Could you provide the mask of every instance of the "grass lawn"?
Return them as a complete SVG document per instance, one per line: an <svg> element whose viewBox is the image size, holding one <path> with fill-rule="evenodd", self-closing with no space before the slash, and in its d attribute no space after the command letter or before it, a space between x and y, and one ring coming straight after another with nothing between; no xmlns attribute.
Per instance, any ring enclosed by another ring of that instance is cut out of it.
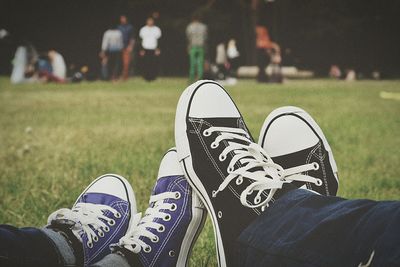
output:
<svg viewBox="0 0 400 267"><path fill-rule="evenodd" d="M147 83L138 77L125 83L111 83L99 82L63 85L50 84L10 85L7 77L2 77L0 84L0 222L22 226L42 226L51 212L62 207L70 207L83 188L98 175L111 172L120 174L131 182L136 193L139 210L144 211L157 174L159 161L166 150L174 145L174 119L176 105L180 94L187 84L185 79L171 78L161 78L152 83ZM236 86L227 88L241 111L254 137L258 138L260 128L265 118L273 109L283 105L295 105L306 109L318 122L330 141L339 169L339 195L347 198L400 199L400 148L400 100L380 98L380 91L400 93L400 81L363 81L351 83L326 80L289 81L283 85L261 85L249 80L242 80ZM212 226L209 219L196 245L191 260L192 266L216 266L214 241Z"/></svg>

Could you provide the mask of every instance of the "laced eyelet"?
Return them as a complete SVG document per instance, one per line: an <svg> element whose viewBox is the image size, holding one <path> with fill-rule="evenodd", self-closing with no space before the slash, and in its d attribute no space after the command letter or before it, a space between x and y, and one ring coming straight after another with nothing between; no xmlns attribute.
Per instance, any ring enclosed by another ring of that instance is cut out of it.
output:
<svg viewBox="0 0 400 267"><path fill-rule="evenodd" d="M313 164L314 170L318 170L319 168L319 164L315 162L313 162Z"/></svg>
<svg viewBox="0 0 400 267"><path fill-rule="evenodd" d="M180 199L181 197L181 193L179 192L175 192L175 199Z"/></svg>
<svg viewBox="0 0 400 267"><path fill-rule="evenodd" d="M117 213L113 215L117 218L121 218L122 215L118 212Z"/></svg>
<svg viewBox="0 0 400 267"><path fill-rule="evenodd" d="M98 241L98 237L96 236L94 236L93 239L94 242L97 242Z"/></svg>
<svg viewBox="0 0 400 267"><path fill-rule="evenodd" d="M154 244L155 243L159 242L159 237L158 236L154 236L151 240Z"/></svg>
<svg viewBox="0 0 400 267"><path fill-rule="evenodd" d="M217 192L218 191L214 190L212 192L212 196L214 199L217 195Z"/></svg>
<svg viewBox="0 0 400 267"><path fill-rule="evenodd" d="M167 214L163 219L165 221L170 221L171 219L171 215Z"/></svg>
<svg viewBox="0 0 400 267"><path fill-rule="evenodd" d="M98 235L101 237L104 237L104 232L100 231L98 231Z"/></svg>
<svg viewBox="0 0 400 267"><path fill-rule="evenodd" d="M208 129L207 129L203 131L203 136L206 136L207 137L211 135L211 133L212 132L208 131Z"/></svg>
<svg viewBox="0 0 400 267"><path fill-rule="evenodd" d="M261 197L260 196L256 196L254 199L254 203L257 204L259 204L261 201Z"/></svg>
<svg viewBox="0 0 400 267"><path fill-rule="evenodd" d="M160 233L165 231L165 227L162 225L157 229L158 233L159 231Z"/></svg>
<svg viewBox="0 0 400 267"><path fill-rule="evenodd" d="M226 159L226 155L222 154L220 154L219 157L219 159L221 162L225 160Z"/></svg>
<svg viewBox="0 0 400 267"><path fill-rule="evenodd" d="M93 248L93 243L88 241L87 244L87 245L89 248Z"/></svg>
<svg viewBox="0 0 400 267"><path fill-rule="evenodd" d="M169 210L171 211L175 211L177 208L177 206L174 202Z"/></svg>
<svg viewBox="0 0 400 267"><path fill-rule="evenodd" d="M215 142L214 142L213 143L212 142L210 146L213 150L214 149L218 147L220 145Z"/></svg>
<svg viewBox="0 0 400 267"><path fill-rule="evenodd" d="M107 226L106 226L103 228L105 232L109 232L110 230L111 229Z"/></svg>
<svg viewBox="0 0 400 267"><path fill-rule="evenodd" d="M234 168L230 166L227 168L227 172L230 173L234 170Z"/></svg>
<svg viewBox="0 0 400 267"><path fill-rule="evenodd" d="M108 223L110 226L114 226L115 224L115 220L111 219L112 220L108 221Z"/></svg>
<svg viewBox="0 0 400 267"><path fill-rule="evenodd" d="M146 246L144 249L144 252L148 253L151 252L151 247L150 246Z"/></svg>
<svg viewBox="0 0 400 267"><path fill-rule="evenodd" d="M170 251L169 251L168 255L171 257L175 257L175 252L176 251L172 250Z"/></svg>

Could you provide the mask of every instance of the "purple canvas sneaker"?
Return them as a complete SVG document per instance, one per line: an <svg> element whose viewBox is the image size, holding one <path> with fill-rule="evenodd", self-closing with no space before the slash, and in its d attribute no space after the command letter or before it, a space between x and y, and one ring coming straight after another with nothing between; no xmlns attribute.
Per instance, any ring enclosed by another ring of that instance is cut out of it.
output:
<svg viewBox="0 0 400 267"><path fill-rule="evenodd" d="M87 266L98 261L110 253L109 245L118 241L121 237L125 235L130 228L131 218L136 212L136 202L133 190L128 181L122 177L114 174L106 174L95 179L83 192L79 197L71 209L61 209L52 213L48 219L48 228L52 229L63 234L71 242L78 261L83 259L82 265Z"/></svg>
<svg viewBox="0 0 400 267"><path fill-rule="evenodd" d="M133 230L120 240L120 242L111 246L111 250L121 252L127 257L130 264L136 266L140 265L145 266L183 266L187 265L189 256L193 245L204 224L206 213L204 208L196 194L193 193L191 188L185 178L177 159L177 154L175 149L171 149L166 153L161 162L157 180L151 195L148 208L142 218L137 217L138 225Z"/></svg>

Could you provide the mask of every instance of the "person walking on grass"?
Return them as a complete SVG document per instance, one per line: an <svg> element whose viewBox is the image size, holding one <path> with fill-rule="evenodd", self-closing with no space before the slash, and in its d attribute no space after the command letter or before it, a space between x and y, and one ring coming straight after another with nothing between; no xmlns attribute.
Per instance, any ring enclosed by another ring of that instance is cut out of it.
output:
<svg viewBox="0 0 400 267"><path fill-rule="evenodd" d="M192 18L192 22L187 26L186 30L186 34L188 42L189 57L190 63L189 77L189 81L192 82L196 79L203 79L205 49L207 38L207 26L200 21L200 16L194 15Z"/></svg>
<svg viewBox="0 0 400 267"><path fill-rule="evenodd" d="M103 79L108 80L110 79L114 81L119 79L120 75L121 63L121 58L123 46L123 39L121 31L115 28L111 27L104 33L102 41L100 56L102 68L102 73Z"/></svg>
<svg viewBox="0 0 400 267"><path fill-rule="evenodd" d="M141 44L142 48L140 51L140 55L142 58L142 71L144 79L148 81L152 81L155 80L158 74L158 58L161 52L159 48L159 44L158 40L160 39L162 34L160 28L156 26L153 17L149 17L146 22L146 25L140 29L139 36L142 40Z"/></svg>

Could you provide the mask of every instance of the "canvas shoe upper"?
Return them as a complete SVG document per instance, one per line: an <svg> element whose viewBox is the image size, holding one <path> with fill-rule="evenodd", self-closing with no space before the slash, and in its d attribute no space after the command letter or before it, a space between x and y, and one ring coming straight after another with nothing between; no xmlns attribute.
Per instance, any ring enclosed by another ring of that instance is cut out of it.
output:
<svg viewBox="0 0 400 267"><path fill-rule="evenodd" d="M335 160L331 149L325 136L320 128L313 118L305 111L297 107L287 106L274 110L266 119L262 127L259 138L259 143L273 160L284 168L289 168L300 165L313 163L319 165L318 169L304 172L304 174L319 178L323 183L319 185L306 182L295 182L296 186L312 190L324 195L330 195L335 196L338 189L338 172Z"/></svg>
<svg viewBox="0 0 400 267"><path fill-rule="evenodd" d="M84 266L88 266L98 261L110 253L109 245L118 241L129 229L132 222L131 218L136 212L136 202L134 192L128 181L122 177L114 174L107 174L97 178L82 192L71 209L61 209L52 213L48 218L48 227L53 229L62 231L67 235L71 234L78 240L83 252L83 262Z"/></svg>
<svg viewBox="0 0 400 267"><path fill-rule="evenodd" d="M212 81L198 81L187 88L182 94L178 103L175 126L175 137L179 160L189 182L196 191L208 210L213 223L216 241L218 260L220 266L234 266L237 262L236 257L237 253L236 240L240 234L261 212L269 203L274 201L274 194L286 184L293 180L306 180L314 183L318 183L317 179L303 175L297 175L300 171L314 168L314 165L301 166L290 170L283 170L279 165L275 164L259 145L255 143L237 107L221 85Z"/></svg>
<svg viewBox="0 0 400 267"><path fill-rule="evenodd" d="M161 162L157 180L152 192L149 202L149 206L142 218L136 218L138 223L136 227L116 244L111 247L113 251L124 249L122 252L127 256L128 260L133 257L125 254L134 252L136 259L132 260L136 265L149 266L183 266L187 265L190 252L197 237L203 227L206 216L206 212L197 195L193 193L191 188L183 174L177 159L177 154L175 149L171 149L166 153Z"/></svg>

